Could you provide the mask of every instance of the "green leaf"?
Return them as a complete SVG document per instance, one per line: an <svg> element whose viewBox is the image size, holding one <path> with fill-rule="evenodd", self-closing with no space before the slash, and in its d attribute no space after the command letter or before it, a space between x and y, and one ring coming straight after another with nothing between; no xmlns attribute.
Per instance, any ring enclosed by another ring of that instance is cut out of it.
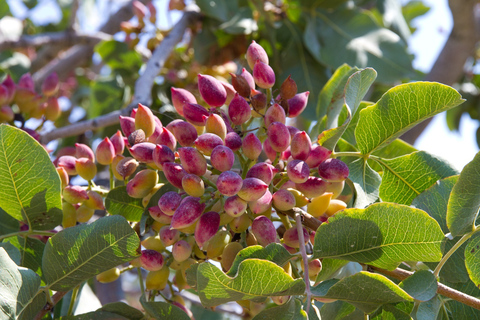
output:
<svg viewBox="0 0 480 320"><path fill-rule="evenodd" d="M470 278L476 286L480 286L480 234L476 233L469 241L465 249L465 264Z"/></svg>
<svg viewBox="0 0 480 320"><path fill-rule="evenodd" d="M436 320L439 313L442 306L442 302L438 296L437 294L433 299L431 299L428 301L420 303L416 311L414 311L414 315L416 319L429 320Z"/></svg>
<svg viewBox="0 0 480 320"><path fill-rule="evenodd" d="M232 277L236 275L239 267L240 263L247 259L259 259L268 260L280 266L284 265L293 257L281 244L275 243L271 243L264 248L259 245L250 246L241 250L237 255L234 260L230 269L226 274Z"/></svg>
<svg viewBox="0 0 480 320"><path fill-rule="evenodd" d="M31 63L30 59L25 54L17 52L8 51L0 52L0 71L3 71L5 73L11 74L14 81L18 81L21 76L22 75L30 71ZM22 28L22 24L20 21L20 28ZM2 28L0 26L0 31Z"/></svg>
<svg viewBox="0 0 480 320"><path fill-rule="evenodd" d="M438 158L423 151L419 151L411 154L392 159L384 159L378 158L374 159L383 166L384 170L380 187L380 197L383 201L394 202L402 204L410 205L414 198L434 184L437 180L458 174L449 164Z"/></svg>
<svg viewBox="0 0 480 320"><path fill-rule="evenodd" d="M421 210L401 205L389 203L375 203L364 209L347 209L329 218L329 223L322 224L317 230L314 242L314 258L335 258L364 263L391 270L395 269L402 261L438 261L442 258L441 245L444 236L437 222L426 213ZM400 230L409 230L408 234Z"/></svg>
<svg viewBox="0 0 480 320"><path fill-rule="evenodd" d="M480 152L476 154L473 160L464 167L450 195L447 211L447 225L452 235L457 236L462 235L471 231L474 229L474 223L477 216L480 205Z"/></svg>
<svg viewBox="0 0 480 320"><path fill-rule="evenodd" d="M398 286L405 291L416 300L427 301L431 299L436 295L437 287L438 287L436 278L430 271L424 270L420 270L415 273L404 280Z"/></svg>
<svg viewBox="0 0 480 320"><path fill-rule="evenodd" d="M480 320L480 310L475 309L460 302L452 299L445 302L445 305L452 315L454 315L455 320ZM473 282L469 281L465 283L451 283L445 282L446 285L454 289L462 292L473 297L480 298L480 290Z"/></svg>
<svg viewBox="0 0 480 320"><path fill-rule="evenodd" d="M327 258L322 260L322 268L317 277L315 281L317 283L330 279L337 271L348 263L349 262L345 260L335 259L329 259Z"/></svg>
<svg viewBox="0 0 480 320"><path fill-rule="evenodd" d="M338 141L348 127L353 115L355 115L360 105L361 101L376 78L377 74L375 70L371 68L368 68L361 70L354 73L349 77L344 90L344 96L345 106L347 113L347 117L342 125L338 126L338 118L342 109L343 103L336 109L331 112L327 112L327 128L332 128L321 133L318 138L318 143L327 148L333 150Z"/></svg>
<svg viewBox="0 0 480 320"><path fill-rule="evenodd" d="M12 244L8 242L3 242L1 243L0 244L0 248L3 248L12 260L13 261L18 265L20 266L21 262L21 257L20 250Z"/></svg>
<svg viewBox="0 0 480 320"><path fill-rule="evenodd" d="M99 219L88 225L79 225L63 230L49 239L44 252L42 267L46 284L51 289L57 291L68 291L83 281L120 264L132 260L138 256L138 250L140 243L138 236L125 219L120 216L108 216Z"/></svg>
<svg viewBox="0 0 480 320"><path fill-rule="evenodd" d="M90 320L94 319L109 320L129 320L129 318L123 316L115 313L104 311L100 309L99 310L82 314L77 315L73 315L61 317L61 320Z"/></svg>
<svg viewBox="0 0 480 320"><path fill-rule="evenodd" d="M87 110L89 118L94 118L98 116L106 114L110 112L118 110L121 108L124 97L125 86L120 77L112 77L100 77L95 81L91 82L90 87L90 95L91 107Z"/></svg>
<svg viewBox="0 0 480 320"><path fill-rule="evenodd" d="M114 40L104 41L95 46L95 51L100 55L102 59L112 70L121 75L124 80L131 78L136 79L138 76L138 71L143 64L141 56L137 51L130 49L127 43Z"/></svg>
<svg viewBox="0 0 480 320"><path fill-rule="evenodd" d="M40 287L40 277L31 270L19 267L12 261L4 249L0 247L0 318L5 319L21 319L21 314L25 309L34 299ZM43 307L46 301L45 296L43 303L37 311L37 312Z"/></svg>
<svg viewBox="0 0 480 320"><path fill-rule="evenodd" d="M439 113L447 110L459 105L464 101L456 90L448 86L439 83L429 82L416 82L397 86L387 91L377 103L360 111L360 118L355 131L356 138L359 149L363 154L369 154L385 146L419 123Z"/></svg>
<svg viewBox="0 0 480 320"><path fill-rule="evenodd" d="M141 235L145 234L146 228L153 223L153 219L150 215L149 211L147 210L151 207L158 206L158 202L161 196L167 192L172 191L178 192L177 188L173 186L169 183L166 183L151 197L146 207L145 208L140 220L140 233ZM126 220L133 221L129 219L128 219ZM143 207L141 203L139 204Z"/></svg>
<svg viewBox="0 0 480 320"><path fill-rule="evenodd" d="M215 0L197 0L196 3L200 8L202 14L206 15L208 17L216 19L225 22L229 20L238 10L238 4L236 0L227 1Z"/></svg>
<svg viewBox="0 0 480 320"><path fill-rule="evenodd" d="M355 307L352 305L343 301L337 301L330 303L326 303L320 308L321 319L330 320L340 320L347 316L355 311Z"/></svg>
<svg viewBox="0 0 480 320"><path fill-rule="evenodd" d="M386 146L381 149L375 151L373 154L380 157L389 159L394 158L413 153L414 152L419 151L411 145L404 141L400 139L396 139Z"/></svg>
<svg viewBox="0 0 480 320"><path fill-rule="evenodd" d="M271 261L256 259L248 259L240 263L236 277L229 277L215 266L207 262L199 264L197 271L197 288L201 302L206 307L211 307L231 301L244 300L256 300L272 296L297 295L304 294L305 288L305 284L302 279L293 279L280 267Z"/></svg>
<svg viewBox="0 0 480 320"><path fill-rule="evenodd" d="M319 297L324 298L341 300L349 303L360 309L366 313L371 313L384 304L415 300L410 295L399 287L385 276L362 271L354 275L344 278L336 283L328 289L327 293ZM315 288L312 288L312 292L317 297Z"/></svg>
<svg viewBox="0 0 480 320"><path fill-rule="evenodd" d="M61 202L61 184L59 176L46 151L37 141L24 131L11 126L2 124L0 128L0 174L2 178L0 182L0 207L11 216L18 220L26 222L31 229L44 230L52 229L61 223L62 219Z"/></svg>
<svg viewBox="0 0 480 320"><path fill-rule="evenodd" d="M268 320L272 319L281 320L307 320L308 318L305 312L302 308L301 302L297 299L291 298L289 301L282 305L269 308L266 309L257 314L252 320Z"/></svg>
<svg viewBox="0 0 480 320"><path fill-rule="evenodd" d="M239 35L244 34L248 35L258 30L257 22L253 18L252 10L249 8L239 8L237 13L230 19L224 23L219 26L219 30L220 29L229 34Z"/></svg>
<svg viewBox="0 0 480 320"><path fill-rule="evenodd" d="M412 318L406 313L392 305L388 304L383 306L376 316L371 318L373 320L411 320Z"/></svg>
<svg viewBox="0 0 480 320"><path fill-rule="evenodd" d="M105 207L108 212L113 215L120 215L124 217L129 221L140 221L143 213L145 209L142 204L142 199L133 198L129 196L126 190L126 186L120 186L110 191L105 199Z"/></svg>
<svg viewBox="0 0 480 320"><path fill-rule="evenodd" d="M182 310L178 307L166 302L147 302L143 294L140 300L142 306L147 313L151 316L156 319L165 319L186 320L190 320L190 317Z"/></svg>
<svg viewBox="0 0 480 320"><path fill-rule="evenodd" d="M378 2L379 10L382 15L383 23L386 27L397 33L406 43L411 34L409 27L403 15L402 11L402 7L400 1L396 0L383 0Z"/></svg>
<svg viewBox="0 0 480 320"><path fill-rule="evenodd" d="M40 240L28 237L25 238L20 236L12 237L5 240L9 243L14 246L19 250L21 257L20 262L18 265L32 270L42 277L42 269L41 269L43 253L44 252L45 244Z"/></svg>
<svg viewBox="0 0 480 320"><path fill-rule="evenodd" d="M101 310L107 312L113 313L124 317L131 320L140 320L144 319L144 315L141 311L122 302L112 302L114 303L109 303L102 306Z"/></svg>
<svg viewBox="0 0 480 320"><path fill-rule="evenodd" d="M465 249L468 243L463 243L452 255L446 262L442 268L439 275L441 280L451 282L453 283L470 281L468 273L465 264ZM442 250L443 254L447 253L460 239L460 237L456 237L452 240L445 238L442 244ZM435 269L438 263L426 263L431 269Z"/></svg>
<svg viewBox="0 0 480 320"><path fill-rule="evenodd" d="M358 158L351 162L347 162L349 169L349 178L353 183L355 190L355 201L353 206L356 208L363 208L374 202L378 200L379 196L379 189L382 179L378 173L372 169L364 158Z"/></svg>
<svg viewBox="0 0 480 320"><path fill-rule="evenodd" d="M8 5L7 1L2 1L0 4L0 17L3 17L11 14L10 11L9 5Z"/></svg>
<svg viewBox="0 0 480 320"><path fill-rule="evenodd" d="M331 12L318 9L314 11L308 16L304 40L304 44L318 62L333 68L337 68L344 63L362 68L371 67L379 71L379 82L391 82L412 75L411 59L406 49L406 45L397 34L378 25L371 14L354 6L345 6Z"/></svg>
<svg viewBox="0 0 480 320"><path fill-rule="evenodd" d="M0 235L4 235L12 233L17 232L20 230L18 220L14 218L8 214L1 208L0 209Z"/></svg>

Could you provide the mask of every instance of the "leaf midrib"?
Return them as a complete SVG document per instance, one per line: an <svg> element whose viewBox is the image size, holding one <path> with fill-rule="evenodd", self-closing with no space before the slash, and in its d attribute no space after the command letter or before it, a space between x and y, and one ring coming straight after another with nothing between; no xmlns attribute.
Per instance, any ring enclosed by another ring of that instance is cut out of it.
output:
<svg viewBox="0 0 480 320"><path fill-rule="evenodd" d="M399 179L405 184L418 195L422 192L419 191L415 188L407 181L401 176L394 171L389 165L384 162L382 158L376 158L378 157L373 158L372 156L372 159L379 163L379 164L383 166L394 175Z"/></svg>

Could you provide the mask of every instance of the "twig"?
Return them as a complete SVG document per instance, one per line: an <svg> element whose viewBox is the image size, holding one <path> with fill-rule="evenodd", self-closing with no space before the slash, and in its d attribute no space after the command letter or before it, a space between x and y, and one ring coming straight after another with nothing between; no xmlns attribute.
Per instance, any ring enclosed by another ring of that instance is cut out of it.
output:
<svg viewBox="0 0 480 320"><path fill-rule="evenodd" d="M43 318L49 311L53 309L53 308L67 293L68 292L58 291L52 296L51 303L49 302L45 305L43 309L39 311L37 315L35 316L34 320L39 320Z"/></svg>
<svg viewBox="0 0 480 320"><path fill-rule="evenodd" d="M144 72L138 79L135 84L135 94L131 103L125 108L93 119L80 122L64 127L56 129L41 135L41 139L42 143L47 143L55 139L78 135L83 133L89 130L93 130L118 123L120 115L129 115L132 109L140 103L150 105L152 100L151 95L151 90L155 78L163 67L166 61L178 42L182 40L185 31L190 24L200 16L197 11L187 11L165 39L157 47L147 64Z"/></svg>
<svg viewBox="0 0 480 320"><path fill-rule="evenodd" d="M112 36L103 32L97 32L92 34L70 31L65 31L61 32L54 32L35 35L25 35L16 40L12 40L0 42L0 51L30 47L36 47L44 45L50 45L61 44L65 47L71 46L77 44L89 45L94 45L100 41L105 40L111 40Z"/></svg>
<svg viewBox="0 0 480 320"><path fill-rule="evenodd" d="M310 289L309 269L308 262L308 258L306 253L304 236L302 222L302 218L301 213L297 212L295 213L296 227L300 245L299 247L303 262L304 266L304 276L306 288L306 308L305 310L308 315L310 309L312 293Z"/></svg>
<svg viewBox="0 0 480 320"><path fill-rule="evenodd" d="M295 220L297 212L302 218L302 221L303 225L315 231L322 223L322 222L314 217L303 210L299 208L296 207L292 209L287 211L279 211L282 213L291 217Z"/></svg>
<svg viewBox="0 0 480 320"><path fill-rule="evenodd" d="M480 299L478 299L449 287L441 283L438 283L437 293L469 306L476 309L480 310ZM371 266L369 268L376 271L380 273L394 278L402 281L412 275L414 273L398 268L392 271L387 270Z"/></svg>

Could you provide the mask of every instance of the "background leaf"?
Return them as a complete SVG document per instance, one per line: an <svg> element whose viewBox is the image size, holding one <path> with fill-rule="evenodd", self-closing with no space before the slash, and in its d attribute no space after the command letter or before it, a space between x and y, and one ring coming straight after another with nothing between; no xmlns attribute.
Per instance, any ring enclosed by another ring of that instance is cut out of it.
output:
<svg viewBox="0 0 480 320"><path fill-rule="evenodd" d="M46 151L40 144L24 131L11 126L2 124L0 128L0 177L0 207L11 216L18 220L26 222L31 229L46 230L52 229L61 223L62 218L61 203L61 184L59 176Z"/></svg>
<svg viewBox="0 0 480 320"><path fill-rule="evenodd" d="M144 295L140 299L142 306L148 314L156 319L165 319L186 320L190 320L190 317L182 310L180 308L169 303L156 301L154 302L146 302Z"/></svg>
<svg viewBox="0 0 480 320"><path fill-rule="evenodd" d="M31 270L30 269L20 268L12 261L4 249L0 247L0 279L2 279L0 282L0 318L5 319L14 319L21 318L21 314L24 310L34 299L40 286L40 277ZM43 304L40 305L37 301L38 312L44 305L46 301L45 297L43 297Z"/></svg>
<svg viewBox="0 0 480 320"><path fill-rule="evenodd" d="M337 271L348 263L348 260L332 259L326 258L322 260L322 268L317 277L315 281L317 283L330 279Z"/></svg>
<svg viewBox="0 0 480 320"><path fill-rule="evenodd" d="M37 239L26 237L17 236L8 238L5 241L16 247L20 253L20 261L18 265L32 270L42 277L42 260L45 244L41 241Z"/></svg>
<svg viewBox="0 0 480 320"><path fill-rule="evenodd" d="M397 86L387 91L377 103L360 111L360 118L355 133L359 149L364 154L368 154L387 145L417 124L430 117L459 105L464 101L456 90L448 86L442 84L431 82L416 82Z"/></svg>
<svg viewBox="0 0 480 320"><path fill-rule="evenodd" d="M351 162L346 162L349 168L349 174L348 178L352 181L355 189L355 199L353 207L358 208L363 208L379 199L379 189L382 179L378 173L372 169L364 158L358 158Z"/></svg>
<svg viewBox="0 0 480 320"><path fill-rule="evenodd" d="M413 301L413 298L389 279L382 275L365 272L362 271L354 275L345 278L339 281L329 288L326 294L318 296L322 298L342 300L351 304L367 313L371 313L384 304L406 301ZM312 293L317 296L315 288L312 288Z"/></svg>
<svg viewBox="0 0 480 320"><path fill-rule="evenodd" d="M447 224L453 236L457 236L462 235L473 230L475 221L480 205L480 152L476 154L473 160L464 167L450 195L447 211Z"/></svg>
<svg viewBox="0 0 480 320"><path fill-rule="evenodd" d="M307 316L305 312L302 308L301 302L297 299L291 298L289 301L282 305L269 308L265 309L256 315L252 320L268 320L272 319L281 320L308 320Z"/></svg>
<svg viewBox="0 0 480 320"><path fill-rule="evenodd" d="M392 159L375 159L379 164L383 166L384 170L380 187L380 197L383 201L394 202L401 204L410 205L414 198L434 184L437 180L457 174L456 170L444 161L423 151L419 151L411 154Z"/></svg>
<svg viewBox="0 0 480 320"><path fill-rule="evenodd" d="M438 261L442 258L441 245L444 236L437 222L423 211L405 206L391 203L375 203L364 209L347 209L329 218L329 222L321 225L317 230L314 243L314 258L335 258L364 263L383 268L393 270L401 261ZM399 230L409 230L408 234Z"/></svg>
<svg viewBox="0 0 480 320"><path fill-rule="evenodd" d="M355 307L352 305L343 301L339 300L331 303L326 303L320 308L321 319L330 320L340 320L349 315L355 311Z"/></svg>
<svg viewBox="0 0 480 320"><path fill-rule="evenodd" d="M416 319L429 320L436 320L439 313L442 306L442 302L438 295L428 301L419 304L417 310L414 310L414 315Z"/></svg>
<svg viewBox="0 0 480 320"><path fill-rule="evenodd" d="M271 296L278 296L304 294L305 284L302 279L293 279L280 267L271 261L256 259L247 259L240 264L236 276L232 278L228 276L215 266L207 262L199 264L197 271L197 290L203 306L210 307L231 301L244 300L255 300L265 298Z"/></svg>
<svg viewBox="0 0 480 320"><path fill-rule="evenodd" d="M142 204L142 199L133 198L129 196L126 190L126 186L120 186L110 191L105 199L105 207L108 213L115 215L120 215L124 217L129 221L140 221L140 220L145 209Z"/></svg>
<svg viewBox="0 0 480 320"><path fill-rule="evenodd" d="M64 230L49 239L44 252L42 267L45 281L48 287L56 291L68 291L83 281L124 262L130 261L137 257L140 243L138 236L122 216L107 216L99 219L89 225L78 225Z"/></svg>
<svg viewBox="0 0 480 320"><path fill-rule="evenodd" d="M416 300L427 301L431 299L436 295L437 287L437 281L434 275L430 271L424 270L417 271L399 284L399 287L405 291Z"/></svg>

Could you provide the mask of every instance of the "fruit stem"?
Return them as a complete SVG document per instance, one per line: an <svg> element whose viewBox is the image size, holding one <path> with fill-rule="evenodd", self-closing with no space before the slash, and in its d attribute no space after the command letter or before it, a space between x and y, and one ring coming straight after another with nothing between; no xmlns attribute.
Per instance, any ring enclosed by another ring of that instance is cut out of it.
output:
<svg viewBox="0 0 480 320"><path fill-rule="evenodd" d="M67 315L68 316L73 315L73 311L74 307L77 297L79 289L79 286L76 286L72 291L72 293L68 310Z"/></svg>
<svg viewBox="0 0 480 320"><path fill-rule="evenodd" d="M292 225L289 220L287 216L288 215L283 214L279 213L281 214L278 214L279 217L286 229L288 229L292 228Z"/></svg>
<svg viewBox="0 0 480 320"><path fill-rule="evenodd" d="M436 267L434 271L434 275L437 279L439 276L439 274L443 266L446 262L460 246L464 243L475 233L480 229L480 226L476 226L472 231L462 236L459 241L455 243L451 249L443 256L441 260Z"/></svg>
<svg viewBox="0 0 480 320"><path fill-rule="evenodd" d="M115 183L114 178L112 165L110 163L109 167L110 181L110 190L114 189L115 187Z"/></svg>
<svg viewBox="0 0 480 320"><path fill-rule="evenodd" d="M139 280L140 287L142 295L146 294L145 293L145 289L144 285L143 280L141 269L140 267L137 267L137 269Z"/></svg>
<svg viewBox="0 0 480 320"><path fill-rule="evenodd" d="M304 266L304 276L306 287L307 303L305 311L308 315L310 307L312 294L310 289L310 285L308 265L308 258L306 252L305 246L305 242L303 230L302 219L301 215L297 212L295 215L296 224L297 232L299 239L300 246L299 247L303 262Z"/></svg>
<svg viewBox="0 0 480 320"><path fill-rule="evenodd" d="M201 177L205 184L207 184L209 186L215 188L213 189L217 189L216 185L212 182L206 178L202 176L203 177Z"/></svg>

